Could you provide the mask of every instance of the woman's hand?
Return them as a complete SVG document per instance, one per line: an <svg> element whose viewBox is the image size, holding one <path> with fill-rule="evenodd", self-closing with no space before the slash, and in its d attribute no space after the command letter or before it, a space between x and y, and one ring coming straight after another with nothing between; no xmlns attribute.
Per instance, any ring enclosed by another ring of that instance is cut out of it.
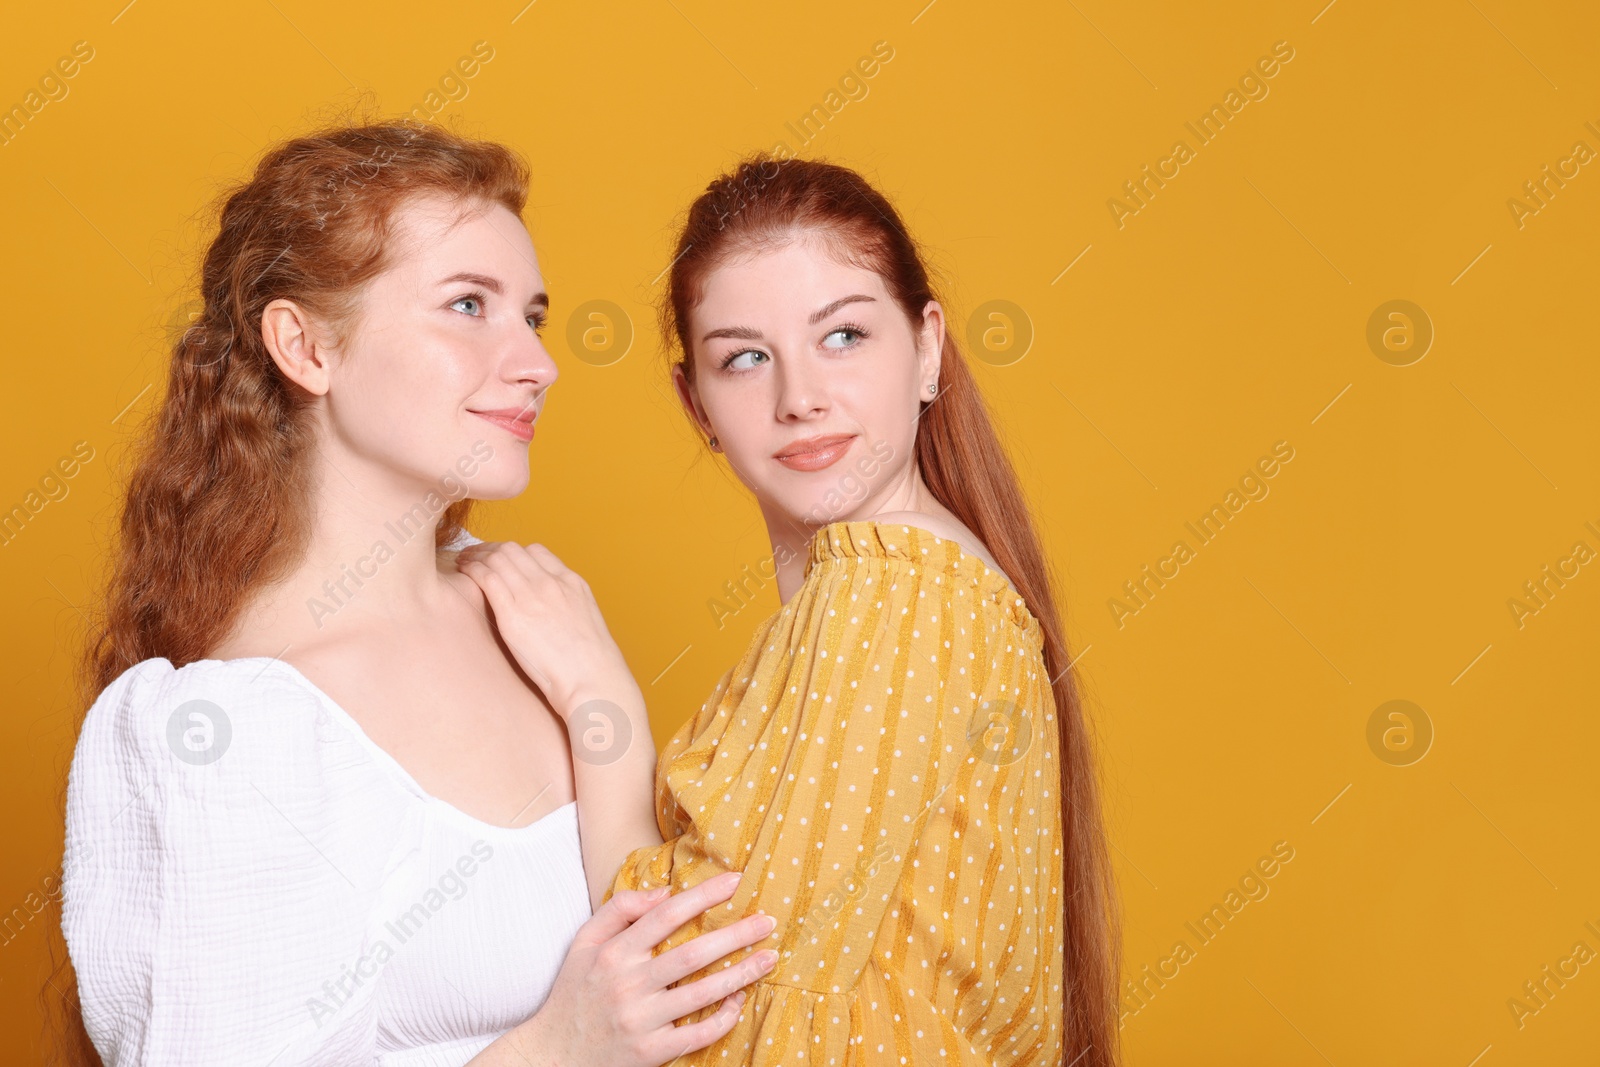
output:
<svg viewBox="0 0 1600 1067"><path fill-rule="evenodd" d="M668 988L672 983L737 950L769 937L776 920L759 914L698 937L655 957L651 950L694 916L730 898L738 883L737 872L711 878L690 889L663 899L639 890L620 890L580 927L545 1004L529 1020L503 1037L527 1062L578 1067L660 1067L689 1052L704 1048L733 1028L745 997L741 988L770 972L778 953L766 949L684 987ZM720 1000L723 1007L703 1020L678 1028L673 1021ZM492 1046L482 1054L486 1065L501 1051Z"/></svg>
<svg viewBox="0 0 1600 1067"><path fill-rule="evenodd" d="M525 546L510 542L486 542L468 546L457 555L457 569L479 585L490 605L498 632L518 663L564 720L584 700L600 697L614 702L637 693L637 686L586 582L540 543Z"/></svg>
<svg viewBox="0 0 1600 1067"><path fill-rule="evenodd" d="M502 543L471 544L457 556L457 567L483 590L503 644L567 727L579 813L582 859L592 907L598 912L614 877L633 849L661 844L652 792L656 768L656 751L643 695L610 633L587 584L543 546Z"/></svg>

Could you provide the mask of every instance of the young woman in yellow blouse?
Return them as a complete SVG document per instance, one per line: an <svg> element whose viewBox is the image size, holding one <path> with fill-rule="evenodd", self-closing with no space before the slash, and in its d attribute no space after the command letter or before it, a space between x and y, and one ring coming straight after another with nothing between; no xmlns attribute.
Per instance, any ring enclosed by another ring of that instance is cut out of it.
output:
<svg viewBox="0 0 1600 1067"><path fill-rule="evenodd" d="M1042 550L1021 493L914 245L892 206L854 171L818 162L754 158L713 183L691 207L670 272L665 318L683 353L672 375L685 408L755 497L769 528L781 604L651 768L641 746L594 744L648 728L641 697L582 582L540 545L480 544L464 551L460 566L483 586L507 644L567 722L573 742L585 865L597 900L618 889L687 888L728 870L744 872L734 897L667 939L661 950L759 911L775 917L776 967L755 983L732 1031L680 1062L702 1064L1110 1065L1117 1062L1115 912L1088 737ZM653 769L656 819L644 818Z"/></svg>

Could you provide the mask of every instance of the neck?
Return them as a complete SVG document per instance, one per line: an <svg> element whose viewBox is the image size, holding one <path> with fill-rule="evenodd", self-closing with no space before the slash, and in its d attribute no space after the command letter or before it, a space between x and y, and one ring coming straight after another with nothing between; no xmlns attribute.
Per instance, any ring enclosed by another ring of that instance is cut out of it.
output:
<svg viewBox="0 0 1600 1067"><path fill-rule="evenodd" d="M330 449L326 438L313 474L312 511L314 524L303 559L289 575L269 589L243 614L233 645L255 647L274 644L271 654L296 646L406 625L407 620L426 619L459 592L443 569L434 542L446 508L462 496L461 482L426 482L377 465L348 450Z"/></svg>

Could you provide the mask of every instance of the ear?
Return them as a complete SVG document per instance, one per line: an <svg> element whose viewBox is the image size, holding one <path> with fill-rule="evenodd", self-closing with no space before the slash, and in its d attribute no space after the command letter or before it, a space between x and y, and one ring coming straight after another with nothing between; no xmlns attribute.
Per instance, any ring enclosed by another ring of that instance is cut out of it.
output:
<svg viewBox="0 0 1600 1067"><path fill-rule="evenodd" d="M917 347L919 366L918 380L919 400L928 401L933 394L928 391L928 384L939 384L945 328L945 324L941 304L931 300L924 307L918 336Z"/></svg>
<svg viewBox="0 0 1600 1067"><path fill-rule="evenodd" d="M261 328L263 343L284 376L314 395L325 395L329 389L331 376L330 347L320 340L311 317L301 306L290 300L279 298L270 302L263 311Z"/></svg>
<svg viewBox="0 0 1600 1067"><path fill-rule="evenodd" d="M675 364L672 369L673 384L677 395L686 412L708 437L714 433L699 401L697 389L688 379L681 364Z"/></svg>

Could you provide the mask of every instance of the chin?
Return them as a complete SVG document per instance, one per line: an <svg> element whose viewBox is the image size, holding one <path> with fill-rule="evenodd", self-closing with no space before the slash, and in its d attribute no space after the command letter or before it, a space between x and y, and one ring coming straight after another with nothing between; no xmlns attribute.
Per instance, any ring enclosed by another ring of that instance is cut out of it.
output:
<svg viewBox="0 0 1600 1067"><path fill-rule="evenodd" d="M529 476L525 473L519 478L498 479L478 478L471 486L467 495L477 500L506 500L516 498L526 491L530 482Z"/></svg>
<svg viewBox="0 0 1600 1067"><path fill-rule="evenodd" d="M446 468L448 478L467 487L466 495L475 499L490 500L509 499L524 492L531 480L528 445L515 442L490 442L481 438L457 452Z"/></svg>

